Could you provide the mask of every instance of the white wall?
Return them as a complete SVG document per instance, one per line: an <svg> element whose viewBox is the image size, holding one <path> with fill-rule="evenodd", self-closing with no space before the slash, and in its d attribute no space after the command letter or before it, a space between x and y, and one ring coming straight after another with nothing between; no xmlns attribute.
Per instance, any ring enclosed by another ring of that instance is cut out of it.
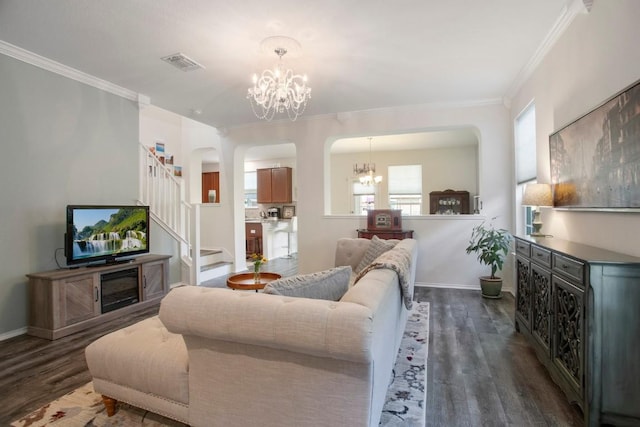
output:
<svg viewBox="0 0 640 427"><path fill-rule="evenodd" d="M418 164L422 166L422 185L423 203L422 214L429 214L429 193L433 191L443 191L447 189L453 189L459 191L468 191L471 198L477 194L478 184L478 159L476 146L457 146L448 148L436 148L421 150L385 151L371 153L371 160L376 166L376 174L383 176L383 181L376 186L378 197L376 201L376 208L383 209L388 208L388 166L395 165L414 165ZM369 153L349 153L330 155L331 169L331 214L350 214L353 203L351 195L354 178L353 171L353 164L369 162Z"/></svg>
<svg viewBox="0 0 640 427"><path fill-rule="evenodd" d="M550 134L589 111L604 101L640 78L640 56L637 51L640 38L640 0L623 0L607 1L597 0L590 13L578 15L534 73L526 82L513 99L512 118L525 107L530 100L534 99L536 107L537 156L538 178L539 182L550 182L548 140ZM637 243L640 236L640 213L583 212L543 209L542 216L545 231L558 237L640 257L640 247Z"/></svg>
<svg viewBox="0 0 640 427"><path fill-rule="evenodd" d="M174 155L174 165L182 166L183 173L182 180L184 181L187 194L187 201L191 203L201 203L201 189L202 155L204 151L214 149L220 150L217 129L151 105L140 110L140 140L143 145L154 146L156 141L165 143L166 152Z"/></svg>
<svg viewBox="0 0 640 427"><path fill-rule="evenodd" d="M180 144L181 136L181 129L182 117L175 114L159 108L150 105L140 109L140 142L144 145L150 147L155 147L156 142L161 142L165 144L165 153L174 156L174 165L183 165L184 159Z"/></svg>
<svg viewBox="0 0 640 427"><path fill-rule="evenodd" d="M331 198L324 190L330 187L329 146L338 137L398 132L410 132L414 130L441 127L475 127L478 132L480 165L479 176L479 191L482 197L484 209L481 216L470 215L466 218L440 217L419 217L403 219L404 228L414 229L419 242L420 258L417 274L417 282L462 285L477 288L477 277L487 273L486 268L478 264L473 256L465 253L471 228L485 217L497 216L496 225L510 229L512 208L511 191L511 168L512 148L508 109L501 105L493 104L466 107L436 108L425 106L301 118L294 122L284 121L258 124L231 129L223 139L223 144L236 147L233 159L234 167L241 167L244 150L253 145L293 142L296 146L297 158L297 184L298 192L297 211L299 228L298 239L299 272L311 272L333 266L335 245L339 237L356 236L356 229L364 226L364 218L353 216L329 216L324 214ZM242 199L233 201L238 212L242 207ZM233 177L239 185L243 174L238 173ZM504 274L507 288L511 286L508 274Z"/></svg>
<svg viewBox="0 0 640 427"><path fill-rule="evenodd" d="M167 148L176 153L176 158L183 167L183 181L188 202L194 205L201 204L201 174L203 170L202 155L209 150L215 150L221 153L222 149L218 131L212 127L153 106L148 106L140 111L140 136L142 144L149 145L156 141L164 141ZM201 228L200 243L202 248L225 248L232 252L235 244L233 229L230 225L233 221L233 214L231 200L234 193L232 182L226 174L233 169L227 167L222 160L212 170L220 171L220 199L223 203L211 204L203 204L201 211ZM171 271L179 271L179 259L172 260ZM172 277L172 282L180 279Z"/></svg>

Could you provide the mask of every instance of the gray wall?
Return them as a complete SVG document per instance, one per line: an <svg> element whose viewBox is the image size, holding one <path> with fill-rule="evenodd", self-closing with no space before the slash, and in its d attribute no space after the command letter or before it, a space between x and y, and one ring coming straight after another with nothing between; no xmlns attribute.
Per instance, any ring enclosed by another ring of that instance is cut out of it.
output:
<svg viewBox="0 0 640 427"><path fill-rule="evenodd" d="M640 56L638 52L640 1L635 0L595 1L591 13L578 15L513 99L511 112L513 119L533 99L536 106L537 136L537 173L539 182L550 182L549 135L592 109L626 87L640 79ZM557 237L640 257L640 213L542 209L544 231Z"/></svg>
<svg viewBox="0 0 640 427"><path fill-rule="evenodd" d="M136 103L27 64L0 54L0 145L2 149L0 177L0 335L27 327L27 290L25 273L56 269L55 257L64 265L63 242L66 204L135 203L138 190L138 107Z"/></svg>

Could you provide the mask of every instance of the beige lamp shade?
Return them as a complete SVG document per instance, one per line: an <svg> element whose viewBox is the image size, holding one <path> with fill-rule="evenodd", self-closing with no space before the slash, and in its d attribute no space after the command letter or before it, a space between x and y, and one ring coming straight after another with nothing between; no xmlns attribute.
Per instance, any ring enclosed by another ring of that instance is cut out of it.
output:
<svg viewBox="0 0 640 427"><path fill-rule="evenodd" d="M524 194L522 200L522 205L529 206L553 206L553 199L550 184L544 184L536 183L534 184L527 184L525 188Z"/></svg>

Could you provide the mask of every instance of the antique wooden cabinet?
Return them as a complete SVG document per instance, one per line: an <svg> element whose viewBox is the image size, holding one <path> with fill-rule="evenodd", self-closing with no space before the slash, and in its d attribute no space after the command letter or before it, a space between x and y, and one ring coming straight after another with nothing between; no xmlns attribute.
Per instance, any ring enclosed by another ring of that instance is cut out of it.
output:
<svg viewBox="0 0 640 427"><path fill-rule="evenodd" d="M257 202L261 204L266 203L292 203L292 168L288 167L273 168L259 169L256 171L257 177Z"/></svg>
<svg viewBox="0 0 640 427"><path fill-rule="evenodd" d="M434 191L430 192L430 214L447 214L451 215L460 214L470 214L470 195L468 191L456 191L449 189L443 191Z"/></svg>
<svg viewBox="0 0 640 427"><path fill-rule="evenodd" d="M640 425L640 341L640 258L612 252L555 238L531 238L517 237L515 241L516 251L516 287L515 328L529 339L538 357L570 401L580 406L584 413L586 426L598 426L602 424L625 425Z"/></svg>
<svg viewBox="0 0 640 427"><path fill-rule="evenodd" d="M379 230L357 229L357 237L362 238L372 239L374 235L381 239L396 239L400 240L408 238L413 238L413 230Z"/></svg>
<svg viewBox="0 0 640 427"><path fill-rule="evenodd" d="M402 230L402 211L395 209L375 209L367 211L367 229L357 229L357 234L359 238L363 238L372 239L374 235L382 239L404 239L413 237L413 230Z"/></svg>

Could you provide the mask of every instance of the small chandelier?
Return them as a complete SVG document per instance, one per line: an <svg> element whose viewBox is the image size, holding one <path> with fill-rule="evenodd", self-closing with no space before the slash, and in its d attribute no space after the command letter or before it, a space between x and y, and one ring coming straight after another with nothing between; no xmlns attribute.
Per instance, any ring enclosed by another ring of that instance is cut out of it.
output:
<svg viewBox="0 0 640 427"><path fill-rule="evenodd" d="M311 88L306 85L307 75L294 74L291 69L285 69L281 58L288 52L287 46L299 47L298 42L287 37L277 36L265 39L262 43L263 47L276 43L281 43L272 50L280 58L273 70L269 69L264 70L260 76L253 75L253 86L248 89L247 97L250 101L254 113L258 119L271 121L276 113L282 113L286 111L290 120L295 121L299 115L303 113L310 98Z"/></svg>
<svg viewBox="0 0 640 427"><path fill-rule="evenodd" d="M371 163L371 142L372 138L369 136L369 163L364 163L361 165L357 163L354 165L353 170L354 175L357 175L361 184L367 186L371 186L377 184L381 182L383 178L379 175L375 175L376 171L375 163Z"/></svg>

